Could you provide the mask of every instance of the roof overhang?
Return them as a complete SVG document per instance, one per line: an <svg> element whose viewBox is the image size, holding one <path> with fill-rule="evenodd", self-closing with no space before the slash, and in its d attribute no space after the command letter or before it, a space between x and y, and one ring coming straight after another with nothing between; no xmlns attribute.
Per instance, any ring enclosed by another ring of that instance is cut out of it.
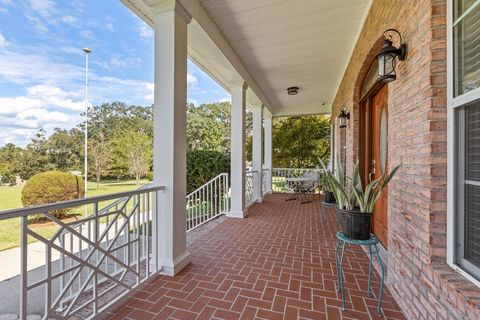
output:
<svg viewBox="0 0 480 320"><path fill-rule="evenodd" d="M176 0L193 17L188 27L188 52L189 58L228 91L233 87L244 81L248 84L247 97L247 105L256 105L263 104L273 116L280 116L314 114L330 114L332 104L371 5L372 0L304 0L301 5L294 1L258 0ZM166 5L173 6L175 0L120 0L149 25L155 27L153 16L158 8ZM296 86L300 88L298 95L288 96L285 89L290 86Z"/></svg>

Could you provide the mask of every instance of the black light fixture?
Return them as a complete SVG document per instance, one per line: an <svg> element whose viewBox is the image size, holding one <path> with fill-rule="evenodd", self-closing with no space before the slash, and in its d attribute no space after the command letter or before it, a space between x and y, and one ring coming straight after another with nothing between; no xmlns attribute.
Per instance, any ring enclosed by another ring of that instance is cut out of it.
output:
<svg viewBox="0 0 480 320"><path fill-rule="evenodd" d="M346 106L343 106L337 118L339 122L339 128L346 128L347 126L347 120L351 119L350 118L350 114L347 109Z"/></svg>
<svg viewBox="0 0 480 320"><path fill-rule="evenodd" d="M297 87L290 87L286 89L288 90L287 91L288 95L297 95L298 93L299 88Z"/></svg>
<svg viewBox="0 0 480 320"><path fill-rule="evenodd" d="M397 56L399 60L403 61L406 59L407 49L407 45L402 41L402 37L399 31L395 29L387 29L384 33L384 44L382 48L376 57L379 64L378 73L380 81L385 83L390 82L396 80L395 59ZM399 46L398 48L393 45L392 32L397 34L399 38Z"/></svg>

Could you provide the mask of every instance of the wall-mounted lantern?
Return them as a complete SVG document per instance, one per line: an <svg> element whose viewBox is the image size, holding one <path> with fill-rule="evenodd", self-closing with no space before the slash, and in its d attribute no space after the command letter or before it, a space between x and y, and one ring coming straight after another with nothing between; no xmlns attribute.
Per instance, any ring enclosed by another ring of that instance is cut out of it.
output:
<svg viewBox="0 0 480 320"><path fill-rule="evenodd" d="M403 61L406 59L407 49L407 45L403 42L402 37L399 31L395 29L387 29L384 33L384 44L382 48L376 57L378 61L379 66L378 71L380 81L385 83L390 82L396 80L396 73L395 69L396 65L395 59L397 56L399 60ZM397 34L399 39L399 46L398 48L393 45L393 41L391 32Z"/></svg>
<svg viewBox="0 0 480 320"><path fill-rule="evenodd" d="M343 106L337 118L338 119L339 127L340 128L346 128L347 126L347 120L351 119L350 118L350 114L347 109L346 106Z"/></svg>

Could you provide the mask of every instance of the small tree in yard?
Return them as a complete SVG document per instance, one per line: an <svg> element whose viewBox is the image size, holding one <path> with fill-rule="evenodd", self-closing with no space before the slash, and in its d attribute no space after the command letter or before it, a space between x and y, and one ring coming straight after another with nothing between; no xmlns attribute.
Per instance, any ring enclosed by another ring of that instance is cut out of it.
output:
<svg viewBox="0 0 480 320"><path fill-rule="evenodd" d="M129 174L135 177L137 186L139 183L140 178L145 176L150 170L152 162L153 152L153 140L143 132L130 129L126 131L119 133L114 140L114 149L118 160L124 162L128 168Z"/></svg>
<svg viewBox="0 0 480 320"><path fill-rule="evenodd" d="M89 151L91 158L93 170L96 178L96 187L98 191L102 174L109 169L110 157L111 153L110 148L110 143L102 139L98 140L90 139L88 143Z"/></svg>
<svg viewBox="0 0 480 320"><path fill-rule="evenodd" d="M47 172L39 173L31 177L24 186L21 196L22 203L24 207L54 203L62 201L84 198L84 185L83 180L81 177L68 173L57 171L49 171ZM73 208L67 208L50 212L57 218L64 218L70 213ZM40 215L31 220L36 221L44 217Z"/></svg>

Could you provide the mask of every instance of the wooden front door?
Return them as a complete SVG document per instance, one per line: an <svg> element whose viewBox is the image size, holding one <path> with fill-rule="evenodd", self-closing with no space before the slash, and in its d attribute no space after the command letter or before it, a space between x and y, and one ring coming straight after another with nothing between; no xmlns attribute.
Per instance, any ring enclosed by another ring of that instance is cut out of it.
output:
<svg viewBox="0 0 480 320"><path fill-rule="evenodd" d="M365 185L371 181L380 177L388 168L388 141L387 137L388 133L388 88L385 84L381 89L363 101L362 105L362 126L361 137L363 149L363 153L361 157L362 164L362 177ZM385 248L387 248L388 230L388 189L386 188L382 193L374 208L372 223L372 231L377 237Z"/></svg>

